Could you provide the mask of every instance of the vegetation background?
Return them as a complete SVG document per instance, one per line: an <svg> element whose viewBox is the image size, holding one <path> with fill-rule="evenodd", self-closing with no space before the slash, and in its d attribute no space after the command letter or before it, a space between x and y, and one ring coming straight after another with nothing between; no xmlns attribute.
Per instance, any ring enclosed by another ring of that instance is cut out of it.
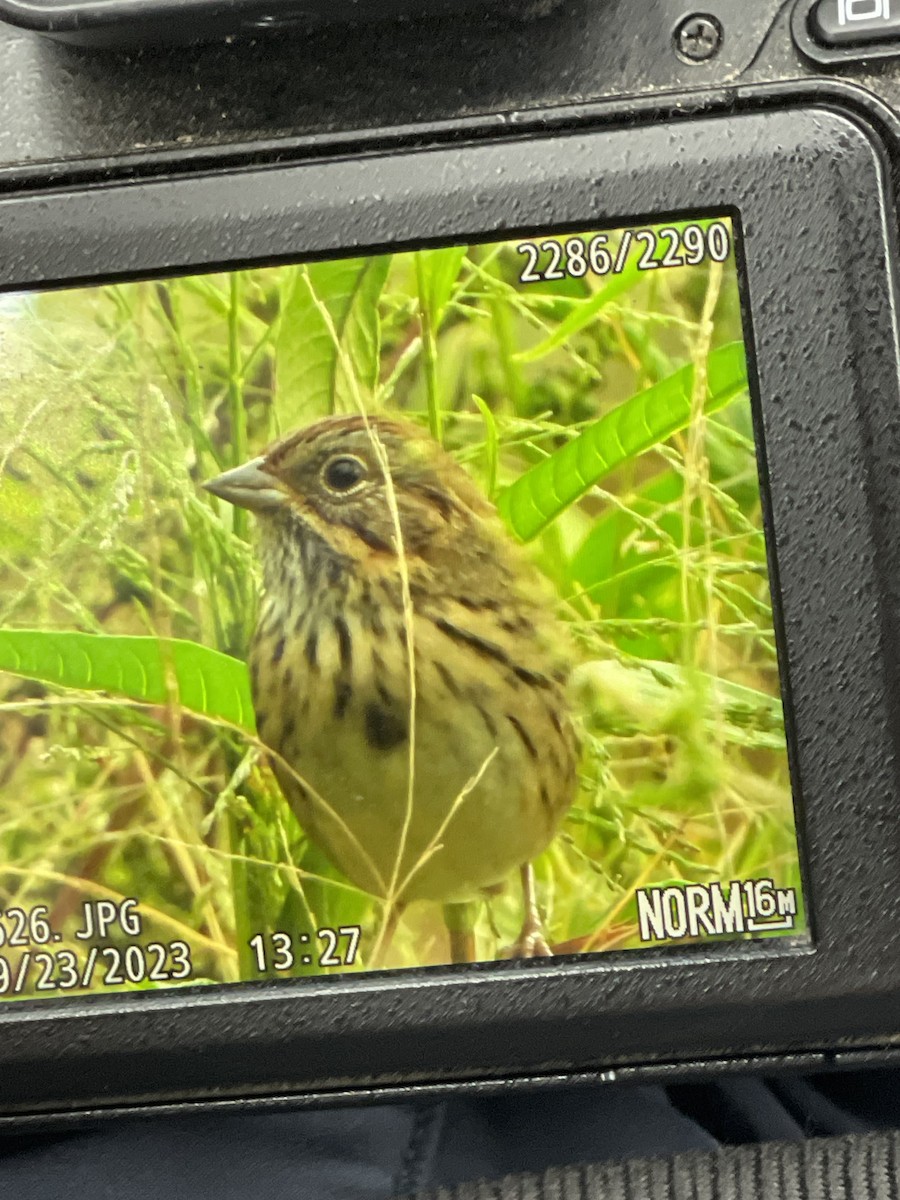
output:
<svg viewBox="0 0 900 1200"><path fill-rule="evenodd" d="M147 922L144 941L182 938L191 945L197 979L259 978L246 943L255 931L378 923L377 902L351 888L307 839L281 798L252 729L242 674L259 584L249 515L205 495L199 484L292 428L334 411L399 410L425 424L485 487L552 581L583 658L576 689L585 745L579 799L536 871L550 941L560 953L637 947L635 889L651 884L771 877L778 886L800 886L754 439L744 360L735 260L638 272L635 259L617 276L520 283L524 259L511 242L0 297L0 668L0 806L0 909L46 904L69 945L83 899L138 897ZM413 906L393 939L388 966L445 962L446 937L436 905ZM476 926L480 956L495 959L514 938L522 911L517 887L485 903ZM184 684L179 695L152 639L184 639L170 665ZM211 695L190 703L187 680L203 666ZM78 631L91 639L55 641L27 631ZM196 658L196 645L239 659ZM115 638L143 634L140 654Z"/></svg>

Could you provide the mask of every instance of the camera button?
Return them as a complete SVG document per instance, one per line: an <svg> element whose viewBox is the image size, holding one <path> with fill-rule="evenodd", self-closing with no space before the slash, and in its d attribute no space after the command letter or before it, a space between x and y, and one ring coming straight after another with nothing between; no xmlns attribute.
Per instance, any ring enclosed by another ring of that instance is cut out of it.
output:
<svg viewBox="0 0 900 1200"><path fill-rule="evenodd" d="M900 40L900 0L820 0L812 9L809 16L809 27L811 35L822 45L830 47L855 46L886 41L894 39Z"/></svg>

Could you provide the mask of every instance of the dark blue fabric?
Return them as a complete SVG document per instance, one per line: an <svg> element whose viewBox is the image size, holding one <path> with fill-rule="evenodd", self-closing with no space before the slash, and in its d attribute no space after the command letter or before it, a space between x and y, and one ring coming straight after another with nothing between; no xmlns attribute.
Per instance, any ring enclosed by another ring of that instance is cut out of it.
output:
<svg viewBox="0 0 900 1200"><path fill-rule="evenodd" d="M23 1150L10 1135L0 1140L0 1197L21 1200L200 1200L307 1200L383 1200L392 1194L415 1123L415 1112L405 1107L374 1107L366 1109L267 1115L202 1115L180 1118L148 1118L110 1123L88 1133L47 1140L29 1138Z"/></svg>
<svg viewBox="0 0 900 1200"><path fill-rule="evenodd" d="M700 1125L677 1110L661 1087L620 1087L606 1086L526 1093L473 1100L452 1100L445 1105L443 1132L436 1149L427 1186L450 1185L480 1178L498 1178L507 1174L612 1157L621 1158L647 1154L649 1145L654 1153L669 1154L688 1149L714 1149L717 1143Z"/></svg>
<svg viewBox="0 0 900 1200"><path fill-rule="evenodd" d="M111 1121L77 1133L46 1135L8 1133L0 1138L0 1196L24 1200L152 1200L244 1200L258 1196L273 1200L382 1200L411 1191L579 1162L673 1153L752 1141L783 1140L900 1126L900 1073L893 1070L812 1079L725 1078L717 1082L669 1087L604 1085L451 1099L438 1103L272 1114L230 1112Z"/></svg>

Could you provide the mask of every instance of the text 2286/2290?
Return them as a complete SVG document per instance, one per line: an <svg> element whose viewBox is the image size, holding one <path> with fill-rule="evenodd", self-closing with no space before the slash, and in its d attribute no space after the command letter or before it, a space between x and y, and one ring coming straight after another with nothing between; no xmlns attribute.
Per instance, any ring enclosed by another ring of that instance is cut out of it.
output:
<svg viewBox="0 0 900 1200"><path fill-rule="evenodd" d="M539 241L523 241L516 248L525 260L519 278L522 284L534 284L588 276L602 277L688 266L696 266L706 261L725 262L732 251L732 233L724 221L710 221L632 230L626 229L617 240L604 233L599 233L587 239L579 236L550 238Z"/></svg>

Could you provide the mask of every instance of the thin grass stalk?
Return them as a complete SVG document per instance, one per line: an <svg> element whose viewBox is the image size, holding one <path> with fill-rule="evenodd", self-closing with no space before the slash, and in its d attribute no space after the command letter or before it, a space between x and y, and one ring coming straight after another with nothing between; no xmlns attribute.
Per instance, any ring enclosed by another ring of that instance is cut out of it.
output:
<svg viewBox="0 0 900 1200"><path fill-rule="evenodd" d="M418 293L418 307L421 332L427 404L430 431L436 441L443 443L443 415L441 410L438 391L436 339L424 275L423 259L420 253L415 253L416 276Z"/></svg>
<svg viewBox="0 0 900 1200"><path fill-rule="evenodd" d="M243 375L241 359L240 328L240 274L234 271L229 277L228 340L228 407L231 430L232 467L241 465L247 459L247 423L243 392ZM233 506L233 529L236 535L243 540L247 540L249 515L241 506Z"/></svg>
<svg viewBox="0 0 900 1200"><path fill-rule="evenodd" d="M232 891L234 899L235 932L240 978L253 979L256 965L250 945L251 938L260 931L255 928L250 900L249 871L242 853L245 847L245 834L233 809L229 807L226 816L226 839L228 847L234 854L231 864ZM240 335L240 275L235 271L229 275L229 294L227 328L228 370L227 393L231 432L232 466L240 466L247 458L247 428L243 389ZM238 539L247 541L250 514L240 506L232 506L232 529ZM243 581L236 581L241 602L241 615L245 617L249 606Z"/></svg>
<svg viewBox="0 0 900 1200"><path fill-rule="evenodd" d="M315 291L307 268L303 268L303 275L310 295L332 337L338 358L344 371L356 405L362 418L384 478L387 501L392 523L400 578L407 657L407 673L409 692L409 710L407 784L406 806L391 877L384 898L383 920L373 949L373 960L378 960L387 933L391 912L402 890L397 888L413 814L415 789L417 696L415 652L414 612L411 594L410 576L396 491L385 446L370 421L352 363L342 345L330 313ZM421 302L423 279L421 269L421 257L416 255Z"/></svg>

